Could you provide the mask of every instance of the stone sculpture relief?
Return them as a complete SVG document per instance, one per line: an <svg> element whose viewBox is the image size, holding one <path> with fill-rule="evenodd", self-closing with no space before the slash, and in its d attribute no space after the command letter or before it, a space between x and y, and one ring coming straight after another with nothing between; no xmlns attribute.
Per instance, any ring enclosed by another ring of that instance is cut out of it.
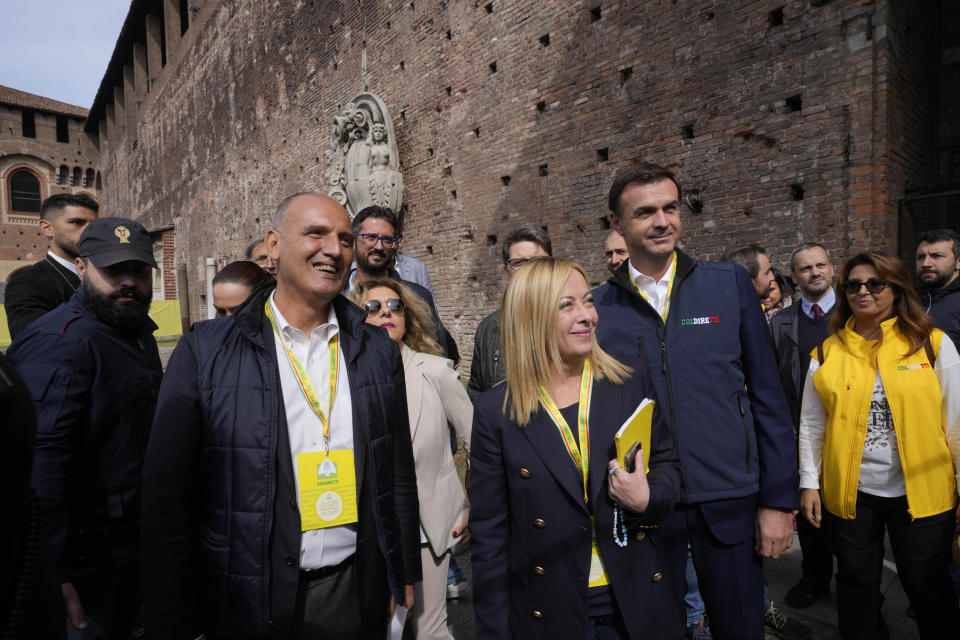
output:
<svg viewBox="0 0 960 640"><path fill-rule="evenodd" d="M387 108L379 97L370 93L361 93L352 99L332 121L330 129L330 147L324 154L327 165L326 176L329 187L328 194L346 207L351 217L364 208L371 205L385 206L398 213L402 202L403 184L393 127Z"/></svg>

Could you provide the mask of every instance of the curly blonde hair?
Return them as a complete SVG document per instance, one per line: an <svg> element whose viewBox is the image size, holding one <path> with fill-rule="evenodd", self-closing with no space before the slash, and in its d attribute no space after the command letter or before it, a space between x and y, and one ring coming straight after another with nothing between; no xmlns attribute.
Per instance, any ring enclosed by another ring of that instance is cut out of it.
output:
<svg viewBox="0 0 960 640"><path fill-rule="evenodd" d="M347 297L356 304L362 306L370 290L380 287L387 288L395 292L402 303L404 309L405 331L402 341L413 351L442 356L445 354L435 339L437 328L430 309L425 301L408 287L400 282L392 279L384 278L364 280L356 284L356 288Z"/></svg>

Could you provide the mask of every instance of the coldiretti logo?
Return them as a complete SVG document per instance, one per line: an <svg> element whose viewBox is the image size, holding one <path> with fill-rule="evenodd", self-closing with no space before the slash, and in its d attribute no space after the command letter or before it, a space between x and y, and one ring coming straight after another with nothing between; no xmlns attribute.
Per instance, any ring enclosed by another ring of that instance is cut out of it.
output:
<svg viewBox="0 0 960 640"><path fill-rule="evenodd" d="M708 316L706 317L701 317L685 318L681 319L681 325L683 326L702 325L720 323L719 316Z"/></svg>
<svg viewBox="0 0 960 640"><path fill-rule="evenodd" d="M898 365L897 370L900 371L916 370L921 369L928 369L932 366L928 363L915 363L917 364L905 365Z"/></svg>

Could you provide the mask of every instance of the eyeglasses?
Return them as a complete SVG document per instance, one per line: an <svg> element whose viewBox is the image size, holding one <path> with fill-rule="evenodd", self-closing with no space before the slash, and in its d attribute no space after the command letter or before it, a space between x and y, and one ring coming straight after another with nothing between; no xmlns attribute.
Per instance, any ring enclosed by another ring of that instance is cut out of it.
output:
<svg viewBox="0 0 960 640"><path fill-rule="evenodd" d="M376 300L368 300L362 305L369 315L379 312L383 306L384 302L389 311L394 312L400 311L404 309L403 302L397 298L392 298L383 302Z"/></svg>
<svg viewBox="0 0 960 640"><path fill-rule="evenodd" d="M400 240L400 237L374 234L370 233L359 233L355 235L363 245L367 247L375 247L380 241L385 249L394 248Z"/></svg>
<svg viewBox="0 0 960 640"><path fill-rule="evenodd" d="M529 258L520 258L512 259L507 261L507 265L511 271L515 271L519 270L522 266L531 261L543 258L545 256L536 256Z"/></svg>
<svg viewBox="0 0 960 640"><path fill-rule="evenodd" d="M868 278L866 282L855 280L849 280L841 284L846 295L852 295L856 294L860 291L861 287L865 286L870 294L880 294L890 283L878 277Z"/></svg>

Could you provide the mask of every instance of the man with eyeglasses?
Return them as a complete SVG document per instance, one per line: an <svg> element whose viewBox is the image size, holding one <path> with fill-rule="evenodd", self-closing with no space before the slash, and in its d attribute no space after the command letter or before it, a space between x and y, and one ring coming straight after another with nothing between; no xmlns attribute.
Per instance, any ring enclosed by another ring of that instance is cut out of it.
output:
<svg viewBox="0 0 960 640"><path fill-rule="evenodd" d="M245 259L254 262L266 271L270 276L276 277L277 268L276 267L276 262L267 252L264 238L259 238L248 245L245 252Z"/></svg>
<svg viewBox="0 0 960 640"><path fill-rule="evenodd" d="M430 308L437 327L437 342L444 348L445 356L453 361L455 365L459 363L460 357L456 343L447 331L440 320L433 295L425 288L414 282L402 279L395 269L390 266L401 238L398 231L400 227L399 220L395 213L389 208L374 205L362 209L353 220L353 229L355 236L355 268L351 271L344 293L352 290L356 283L367 279L390 278L402 282L426 302Z"/></svg>
<svg viewBox="0 0 960 640"><path fill-rule="evenodd" d="M960 346L960 278L957 277L960 272L960 235L950 229L938 229L921 233L916 253L916 272L921 285L921 300L925 309L933 318L936 326L948 334L956 345Z"/></svg>
<svg viewBox="0 0 960 640"><path fill-rule="evenodd" d="M491 388L506 378L499 337L499 308L481 321L475 333L473 359L471 365L471 374L467 390L472 400L481 393ZM503 240L502 255L506 279L509 281L515 271L533 258L552 256L552 244L546 231L541 227L531 224L524 224L510 232Z"/></svg>

